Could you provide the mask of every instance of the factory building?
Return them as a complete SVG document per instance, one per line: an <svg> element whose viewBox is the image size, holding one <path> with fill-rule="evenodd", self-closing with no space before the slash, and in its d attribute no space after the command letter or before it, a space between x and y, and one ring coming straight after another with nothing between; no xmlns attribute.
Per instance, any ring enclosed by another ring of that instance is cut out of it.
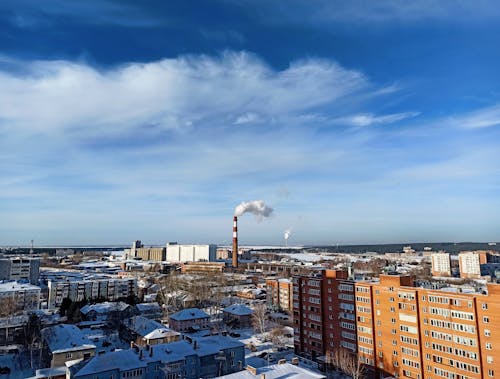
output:
<svg viewBox="0 0 500 379"><path fill-rule="evenodd" d="M217 245L186 245L174 243L167 243L166 248L166 260L170 262L195 262L199 261L212 262L216 261L216 257Z"/></svg>

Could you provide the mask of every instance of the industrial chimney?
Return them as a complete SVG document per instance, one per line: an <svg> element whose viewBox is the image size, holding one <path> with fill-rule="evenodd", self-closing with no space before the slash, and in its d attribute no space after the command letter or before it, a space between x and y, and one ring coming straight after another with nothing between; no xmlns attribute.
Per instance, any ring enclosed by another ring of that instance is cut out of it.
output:
<svg viewBox="0 0 500 379"><path fill-rule="evenodd" d="M238 266L238 245L237 224L237 216L234 216L233 221L233 237L232 258L232 264L233 268L237 268Z"/></svg>

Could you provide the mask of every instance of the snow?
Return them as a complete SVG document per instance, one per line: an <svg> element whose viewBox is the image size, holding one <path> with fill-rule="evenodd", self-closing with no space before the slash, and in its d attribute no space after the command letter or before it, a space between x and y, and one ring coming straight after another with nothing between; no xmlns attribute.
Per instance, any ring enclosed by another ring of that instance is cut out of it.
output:
<svg viewBox="0 0 500 379"><path fill-rule="evenodd" d="M211 317L208 314L201 310L197 308L189 308L180 311L171 315L170 319L178 321L184 321L198 319L207 318Z"/></svg>
<svg viewBox="0 0 500 379"><path fill-rule="evenodd" d="M284 378L291 379L295 378L300 379L319 379L326 378L325 376L289 363L282 364L277 364L266 367L262 367L257 369L257 375L261 375L264 374L266 379L273 379ZM248 370L244 370L239 372L219 377L219 378L232 379L254 379L256 376Z"/></svg>
<svg viewBox="0 0 500 379"><path fill-rule="evenodd" d="M148 364L139 358L139 356L132 350L121 350L96 356L84 363L82 368L76 370L75 377L97 374L104 371L108 371L118 369L122 371L131 370L139 368L146 368Z"/></svg>
<svg viewBox="0 0 500 379"><path fill-rule="evenodd" d="M81 332L79 328L73 325L61 324L41 330L42 338L45 339L52 353L59 353L61 352L96 348L95 345L91 344L87 337Z"/></svg>
<svg viewBox="0 0 500 379"><path fill-rule="evenodd" d="M223 311L234 315L241 316L249 315L253 314L253 310L245 305L241 304L233 304L233 305L226 307Z"/></svg>

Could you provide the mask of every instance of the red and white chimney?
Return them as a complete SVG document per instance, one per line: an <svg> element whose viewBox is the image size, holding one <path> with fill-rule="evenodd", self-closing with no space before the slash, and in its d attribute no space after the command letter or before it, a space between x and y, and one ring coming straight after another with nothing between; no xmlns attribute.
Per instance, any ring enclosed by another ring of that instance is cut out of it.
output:
<svg viewBox="0 0 500 379"><path fill-rule="evenodd" d="M239 267L238 266L238 243L237 222L237 216L234 216L233 221L233 237L232 258L232 266L235 268Z"/></svg>

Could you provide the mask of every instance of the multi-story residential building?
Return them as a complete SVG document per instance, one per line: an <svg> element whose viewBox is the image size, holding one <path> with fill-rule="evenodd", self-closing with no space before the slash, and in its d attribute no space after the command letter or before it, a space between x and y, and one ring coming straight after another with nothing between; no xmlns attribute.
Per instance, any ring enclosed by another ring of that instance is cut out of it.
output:
<svg viewBox="0 0 500 379"><path fill-rule="evenodd" d="M451 262L449 253L431 253L432 271L432 275L439 277L447 277L451 276Z"/></svg>
<svg viewBox="0 0 500 379"><path fill-rule="evenodd" d="M324 270L317 274L293 276L293 306L294 340L295 352L314 360L319 358L326 359L338 348L344 348L351 352L356 353L356 327L355 312L354 285L352 281L347 280L348 275L347 271Z"/></svg>
<svg viewBox="0 0 500 379"><path fill-rule="evenodd" d="M500 362L500 284L487 284L487 294L467 294L442 290L434 290L414 287L413 277L405 275L381 275L378 281L347 282L355 287L355 304L358 359L368 367L368 377L388 377L432 379L442 378L465 379L494 378ZM296 291L298 298L293 300L298 303L294 309L295 345L297 352L316 359L321 351L327 350L328 336L324 331L328 326L328 321L322 321L320 327L324 337L319 351L317 343L310 347L311 340L308 328L308 314L305 318L303 312L308 312L314 316L315 312L310 312L308 288L304 278L296 283L306 288L305 292ZM334 318L338 315L333 307L333 312L327 315ZM314 355L310 352L313 348L318 350ZM319 315L321 320L328 319L323 315ZM342 346L334 343L333 347Z"/></svg>
<svg viewBox="0 0 500 379"><path fill-rule="evenodd" d="M494 378L494 363L499 361L499 346L494 348L495 336L500 342L500 333L495 333L488 324L500 325L492 316L491 309L500 310L500 285L488 285L489 295L453 293L441 290L431 290L413 287L413 280L410 276L390 275L381 275L379 283L363 282L356 283L356 298L358 333L358 348L360 360L370 366L372 370L386 376L390 375L405 378L470 378ZM363 329L371 314L372 330ZM482 316L486 311L488 316Z"/></svg>
<svg viewBox="0 0 500 379"><path fill-rule="evenodd" d="M38 284L39 275L40 267L40 259L36 258L26 257L12 257L6 258L2 257L4 258L0 258L0 280L12 280L16 281L23 280L28 280L32 284Z"/></svg>
<svg viewBox="0 0 500 379"><path fill-rule="evenodd" d="M113 301L137 295L137 280L134 278L102 278L104 279L92 280L58 281L48 280L48 304L49 308L60 307L64 298L68 298L73 301L104 299L106 300Z"/></svg>
<svg viewBox="0 0 500 379"><path fill-rule="evenodd" d="M473 251L469 252L463 252L458 255L459 260L460 278L480 279L481 275L480 265L488 263L488 253L483 251Z"/></svg>
<svg viewBox="0 0 500 379"><path fill-rule="evenodd" d="M281 279L266 279L266 301L268 308L273 309L279 310L291 313L293 310L293 285L292 280L283 278Z"/></svg>
<svg viewBox="0 0 500 379"><path fill-rule="evenodd" d="M37 310L39 308L41 288L40 287L29 284L14 282L5 282L0 284L0 308L1 306L0 312L6 312L6 315L10 315Z"/></svg>

